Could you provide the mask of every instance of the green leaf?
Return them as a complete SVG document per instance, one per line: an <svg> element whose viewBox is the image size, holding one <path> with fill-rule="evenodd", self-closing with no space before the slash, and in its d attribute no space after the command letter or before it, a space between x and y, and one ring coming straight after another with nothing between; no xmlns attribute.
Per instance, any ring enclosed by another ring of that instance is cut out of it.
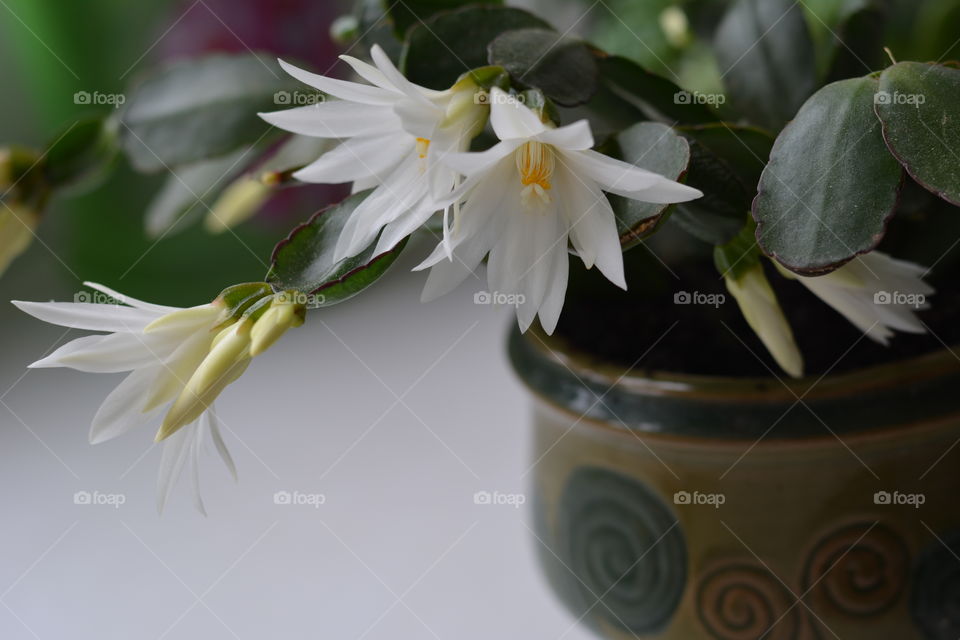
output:
<svg viewBox="0 0 960 640"><path fill-rule="evenodd" d="M720 245L728 242L741 230L747 210L749 211L754 190L746 187L729 163L695 140L691 140L691 161L686 183L701 190L705 194L702 198L677 205L676 211L671 215L671 220L693 236L709 244Z"/></svg>
<svg viewBox="0 0 960 640"><path fill-rule="evenodd" d="M504 32L489 44L489 63L506 69L518 86L537 88L558 104L564 106L575 106L587 102L599 89L599 74L597 62L590 48L582 41L561 35L554 31L540 28L528 28Z"/></svg>
<svg viewBox="0 0 960 640"><path fill-rule="evenodd" d="M881 74L876 103L876 111L883 125L883 135L889 148L914 180L934 194L955 205L960 205L960 70L940 65L904 62L889 67Z"/></svg>
<svg viewBox="0 0 960 640"><path fill-rule="evenodd" d="M124 150L137 170L148 172L219 156L259 140L269 131L270 126L258 117L257 112L283 108L277 92L304 90L282 70L269 55L217 55L180 61L154 72L132 91L122 113L120 133Z"/></svg>
<svg viewBox="0 0 960 640"><path fill-rule="evenodd" d="M616 138L621 160L678 181L685 177L690 161L690 150L687 141L667 126L659 123L641 122L623 131ZM670 205L643 202L618 196L609 196L615 214L622 248L626 250L636 245L645 237L651 234L663 220Z"/></svg>
<svg viewBox="0 0 960 640"><path fill-rule="evenodd" d="M278 289L293 289L309 294L317 294L321 296L313 306L329 306L343 301L355 295L372 284L383 275L392 264L405 246L406 239L389 252L374 255L375 242L363 252L357 256L334 263L332 257L340 233L349 216L371 191L367 190L353 195L343 201L316 214L308 221L294 229L287 238L279 243L273 253L271 267L265 280Z"/></svg>
<svg viewBox="0 0 960 640"><path fill-rule="evenodd" d="M452 86L464 72L488 65L488 44L504 32L517 29L532 28L550 29L550 25L534 15L520 9L491 6L476 6L438 14L410 29L403 47L400 68L411 81L426 87L442 90Z"/></svg>
<svg viewBox="0 0 960 640"><path fill-rule="evenodd" d="M753 213L758 225L758 239L764 251L787 268L801 274L817 274L832 271L857 255L868 252L877 246L895 209L902 178L901 168L884 144L878 120L873 110L878 81L871 77L840 81L826 86L808 100L794 119L777 138L767 167L762 174L759 193L753 204Z"/></svg>
<svg viewBox="0 0 960 640"><path fill-rule="evenodd" d="M714 41L714 47L731 104L751 121L772 130L778 130L791 119L816 86L816 65L813 45L800 3L793 0L738 0L730 9L718 28Z"/></svg>
<svg viewBox="0 0 960 640"><path fill-rule="evenodd" d="M385 8L388 19L393 25L395 34L398 39L403 40L411 27L429 21L434 15L447 10L455 10L471 4L476 4L475 0L380 0L381 4ZM503 0L484 0L484 5L499 6L503 4Z"/></svg>
<svg viewBox="0 0 960 640"><path fill-rule="evenodd" d="M669 124L693 124L718 121L719 117L710 107L707 101L696 99L699 95L684 90L672 81L652 73L626 58L616 56L602 57L598 60L601 82L615 94L644 112L649 118L661 120Z"/></svg>
<svg viewBox="0 0 960 640"><path fill-rule="evenodd" d="M699 142L708 150L728 164L741 180L744 187L755 192L761 174L767 162L775 140L774 136L762 129L723 122L710 124L678 127L678 130L684 135Z"/></svg>
<svg viewBox="0 0 960 640"><path fill-rule="evenodd" d="M55 139L45 151L44 174L47 181L52 187L89 190L94 187L107 176L118 153L116 126L116 122L102 118L91 118L77 123Z"/></svg>

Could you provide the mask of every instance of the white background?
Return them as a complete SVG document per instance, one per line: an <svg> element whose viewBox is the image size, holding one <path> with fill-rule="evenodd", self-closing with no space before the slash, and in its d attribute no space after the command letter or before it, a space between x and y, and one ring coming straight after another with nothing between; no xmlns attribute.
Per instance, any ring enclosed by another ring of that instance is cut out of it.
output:
<svg viewBox="0 0 960 640"><path fill-rule="evenodd" d="M419 304L423 275L409 273L413 255L386 280L350 304L316 313L252 365L244 377L225 391L218 405L241 478L236 486L211 448L201 471L208 517L194 510L189 479L184 477L162 517L154 501L159 452L147 430L96 446L87 444L87 427L99 404L121 377L52 369L26 371L26 365L63 341L82 334L37 322L4 303L0 307L4 349L0 375L0 495L3 507L0 549L0 639L198 639L331 638L467 640L496 638L579 639L589 637L558 604L540 576L528 509L474 504L476 491L526 494L529 480L530 400L506 361L505 340L512 310L473 305L473 295L484 283L475 279L439 302ZM48 291L23 275L23 264L3 282L4 297L71 297L70 291ZM319 507L274 504L275 491L323 494L327 502ZM125 496L122 507L73 504L78 490Z"/></svg>

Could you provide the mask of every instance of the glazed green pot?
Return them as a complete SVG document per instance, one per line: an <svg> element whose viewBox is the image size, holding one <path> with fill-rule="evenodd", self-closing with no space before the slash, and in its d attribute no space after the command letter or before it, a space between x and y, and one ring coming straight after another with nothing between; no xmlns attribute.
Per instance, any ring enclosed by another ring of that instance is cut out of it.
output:
<svg viewBox="0 0 960 640"><path fill-rule="evenodd" d="M570 349L561 341L532 331L510 337L510 355L515 370L533 393L535 432L532 501L542 564L552 586L576 618L606 638L757 640L856 639L957 639L960 635L960 464L960 361L949 351L848 374L784 383L776 379L731 379L658 374L609 366Z"/></svg>

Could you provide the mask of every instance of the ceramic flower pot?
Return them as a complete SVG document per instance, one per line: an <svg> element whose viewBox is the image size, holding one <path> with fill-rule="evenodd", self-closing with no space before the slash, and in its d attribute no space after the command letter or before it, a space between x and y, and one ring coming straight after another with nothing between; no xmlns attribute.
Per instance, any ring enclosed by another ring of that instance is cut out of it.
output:
<svg viewBox="0 0 960 640"><path fill-rule="evenodd" d="M541 561L551 584L575 617L607 638L770 640L846 639L943 639L960 637L960 424L960 362L949 350L859 372L783 384L775 379L729 379L656 374L609 366L571 350L559 340L531 332L510 337L511 363L534 395L535 440L532 496Z"/></svg>

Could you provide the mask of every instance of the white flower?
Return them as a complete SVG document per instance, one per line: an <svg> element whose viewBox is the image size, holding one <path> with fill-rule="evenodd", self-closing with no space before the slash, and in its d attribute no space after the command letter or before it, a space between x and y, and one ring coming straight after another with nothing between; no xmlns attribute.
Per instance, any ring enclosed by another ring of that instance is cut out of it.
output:
<svg viewBox="0 0 960 640"><path fill-rule="evenodd" d="M895 330L912 333L924 333L927 329L914 313L918 310L928 308L926 298L934 293L934 288L921 279L927 270L922 266L907 261L897 260L879 251L873 252L857 257L838 269L828 274L814 277L801 276L780 268L782 273L797 280L876 342L887 345Z"/></svg>
<svg viewBox="0 0 960 640"><path fill-rule="evenodd" d="M39 216L34 212L19 205L0 202L0 275L1 277L12 261L24 252L29 246L33 238L35 229L39 221Z"/></svg>
<svg viewBox="0 0 960 640"><path fill-rule="evenodd" d="M613 284L626 289L621 250L614 213L603 191L648 202L669 203L688 201L703 196L700 191L591 150L595 142L586 120L558 128L550 128L530 109L495 87L491 94L491 124L501 142L482 153L451 153L440 159L467 177L449 200L467 199L465 205L433 254L417 268L432 267L423 296L428 301L453 289L478 266L489 251L488 283L490 291L514 297L520 328L525 331L538 313L544 330L552 334L562 309L568 277L568 239L588 269L595 265Z"/></svg>
<svg viewBox="0 0 960 640"><path fill-rule="evenodd" d="M66 327L108 333L77 338L29 367L67 367L81 371L101 373L131 372L107 397L94 417L90 431L91 444L106 441L139 427L161 422L157 440L164 440L158 488L158 508L162 509L180 472L187 463L192 469L198 509L204 511L199 491L199 459L203 443L208 433L225 464L235 477L235 467L223 440L212 403L222 390L244 372L252 356L268 347L251 340L257 323L248 318L224 325L224 303L219 299L209 304L183 309L152 304L132 299L93 282L86 285L114 299L118 304L68 303L13 302L19 309L46 322ZM276 325L283 324L283 330L302 323L302 315L284 313L280 319L271 307L260 318L270 316L266 333L272 342L281 332Z"/></svg>
<svg viewBox="0 0 960 640"><path fill-rule="evenodd" d="M354 212L342 231L334 256L335 261L358 254L371 244L383 228L376 252L386 251L423 224L436 211L435 200L448 194L456 185L457 173L436 161L444 153L466 150L485 122L487 107L475 99L479 87L467 76L446 92L430 90L411 83L399 72L379 46L373 46L371 54L376 67L349 56L341 56L369 85L335 79L307 72L280 61L283 68L298 80L339 99L277 112L260 114L266 121L287 131L308 136L345 139L341 144L293 175L304 182L331 183L352 182L354 192L370 188L375 189Z"/></svg>
<svg viewBox="0 0 960 640"><path fill-rule="evenodd" d="M729 274L724 276L727 287L736 300L747 322L764 344L779 366L791 376L796 378L803 376L803 360L790 327L763 270L762 265L758 263L736 277Z"/></svg>

